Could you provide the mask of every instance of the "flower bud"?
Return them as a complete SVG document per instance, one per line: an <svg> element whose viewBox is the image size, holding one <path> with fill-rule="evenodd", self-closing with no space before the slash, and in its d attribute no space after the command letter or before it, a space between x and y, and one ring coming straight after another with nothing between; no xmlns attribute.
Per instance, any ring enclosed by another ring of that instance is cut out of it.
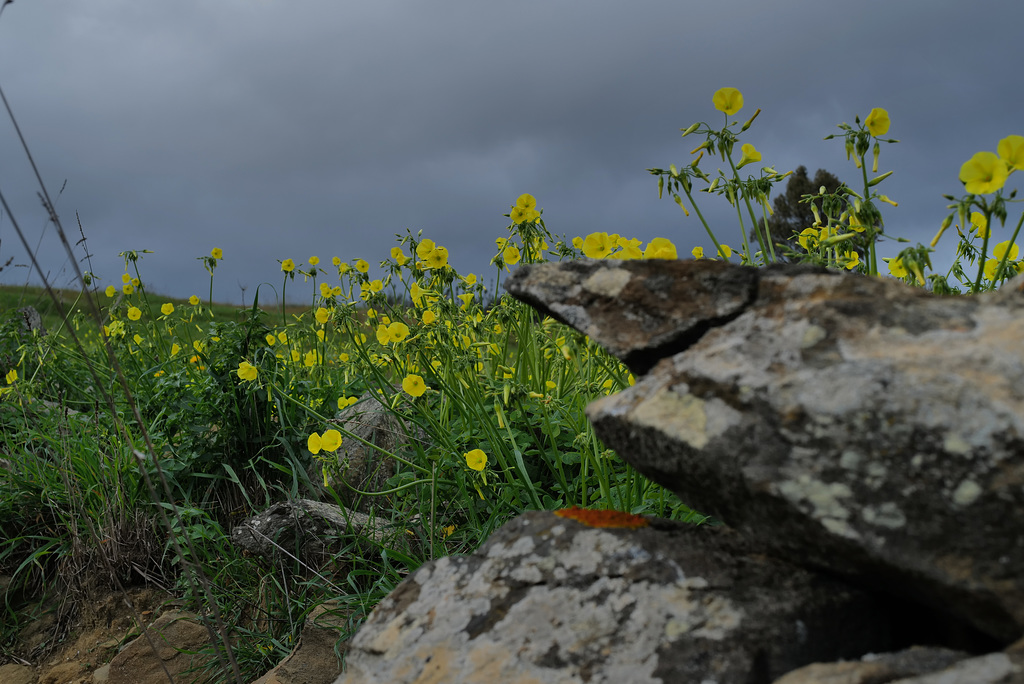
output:
<svg viewBox="0 0 1024 684"><path fill-rule="evenodd" d="M741 127L741 132L746 131L761 112L761 108L758 108L748 121Z"/></svg>
<svg viewBox="0 0 1024 684"><path fill-rule="evenodd" d="M692 133L696 131L700 124L696 122L686 129L682 131L682 137L685 137Z"/></svg>
<svg viewBox="0 0 1024 684"><path fill-rule="evenodd" d="M874 178L868 182L868 186L872 187L878 184L891 175L894 171L890 171Z"/></svg>

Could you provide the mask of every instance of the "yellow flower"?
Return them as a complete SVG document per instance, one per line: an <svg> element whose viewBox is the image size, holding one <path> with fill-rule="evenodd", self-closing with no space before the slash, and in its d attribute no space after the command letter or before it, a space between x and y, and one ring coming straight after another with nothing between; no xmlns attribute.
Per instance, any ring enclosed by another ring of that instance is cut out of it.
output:
<svg viewBox="0 0 1024 684"><path fill-rule="evenodd" d="M409 257L405 255L401 247L396 246L391 249L390 253L392 257L395 261L398 266L403 266L409 259Z"/></svg>
<svg viewBox="0 0 1024 684"><path fill-rule="evenodd" d="M349 271L351 267L348 263L341 263L337 265L339 277L343 275ZM368 269L368 264L367 267Z"/></svg>
<svg viewBox="0 0 1024 684"><path fill-rule="evenodd" d="M277 336L279 341L283 344L287 344L288 340L286 331L281 331Z"/></svg>
<svg viewBox="0 0 1024 684"><path fill-rule="evenodd" d="M667 239L658 237L660 238L653 238L648 244L643 256L644 259L678 259L677 252L675 245Z"/></svg>
<svg viewBox="0 0 1024 684"><path fill-rule="evenodd" d="M269 333L265 336L266 344L267 342L268 346L272 346L276 344L276 338L273 334Z"/></svg>
<svg viewBox="0 0 1024 684"><path fill-rule="evenodd" d="M319 286L319 290L322 297L326 299L332 297L332 289L326 282L321 282Z"/></svg>
<svg viewBox="0 0 1024 684"><path fill-rule="evenodd" d="M737 169L742 167L748 164L758 162L762 160L762 154L751 144L748 143L741 146L742 153L741 160L737 165Z"/></svg>
<svg viewBox="0 0 1024 684"><path fill-rule="evenodd" d="M448 250L444 247L439 246L430 252L424 260L428 269L437 269L445 267L448 261Z"/></svg>
<svg viewBox="0 0 1024 684"><path fill-rule="evenodd" d="M975 229L979 237L983 239L988 236L989 232L986 217L980 212L972 212L970 219L972 225Z"/></svg>
<svg viewBox="0 0 1024 684"><path fill-rule="evenodd" d="M140 320L142 313L140 309L133 306L128 309L127 315L130 320L135 321Z"/></svg>
<svg viewBox="0 0 1024 684"><path fill-rule="evenodd" d="M252 381L256 379L258 374L258 369L246 361L241 361L236 372L240 379L248 381Z"/></svg>
<svg viewBox="0 0 1024 684"><path fill-rule="evenodd" d="M519 262L521 257L521 253L517 246L509 244L503 251L503 261L509 265L513 265Z"/></svg>
<svg viewBox="0 0 1024 684"><path fill-rule="evenodd" d="M446 538L452 535L456 529L456 525L450 525L442 528L442 538Z"/></svg>
<svg viewBox="0 0 1024 684"><path fill-rule="evenodd" d="M316 365L321 361L320 356L318 352L313 349L305 354L304 359L304 365L307 367L311 367Z"/></svg>
<svg viewBox="0 0 1024 684"><path fill-rule="evenodd" d="M368 272L369 268L369 263L362 259L358 259L356 262L355 267L357 271L364 274Z"/></svg>
<svg viewBox="0 0 1024 684"><path fill-rule="evenodd" d="M318 454L322 448L322 437L317 433L315 432L310 434L307 440L307 449L314 455Z"/></svg>
<svg viewBox="0 0 1024 684"><path fill-rule="evenodd" d="M388 326L387 331L388 338L390 342L402 342L409 334L409 328L404 323L398 322L393 322Z"/></svg>
<svg viewBox="0 0 1024 684"><path fill-rule="evenodd" d="M582 249L584 242L583 237L576 237L572 238L571 245L576 249Z"/></svg>
<svg viewBox="0 0 1024 684"><path fill-rule="evenodd" d="M597 232L589 234L583 241L582 248L584 255L591 258L600 259L605 257L611 252L615 245L614 241L610 237L606 232Z"/></svg>
<svg viewBox="0 0 1024 684"><path fill-rule="evenodd" d="M417 282L414 281L409 288L411 298L416 307L422 307L423 303L422 299L424 292Z"/></svg>
<svg viewBox="0 0 1024 684"><path fill-rule="evenodd" d="M290 355L293 363L298 363L302 359L300 352L296 349L292 348Z"/></svg>
<svg viewBox="0 0 1024 684"><path fill-rule="evenodd" d="M722 243L720 246L719 254L726 259L727 259L732 255L732 251L731 247L726 244Z"/></svg>
<svg viewBox="0 0 1024 684"><path fill-rule="evenodd" d="M529 212L521 207L513 206L510 212L510 218L514 224L520 224L526 221L529 214Z"/></svg>
<svg viewBox="0 0 1024 684"><path fill-rule="evenodd" d="M320 446L322 450L330 452L336 451L341 445L343 441L340 432L334 429L329 429L323 433L320 439Z"/></svg>
<svg viewBox="0 0 1024 684"><path fill-rule="evenodd" d="M332 257L332 264L336 267L340 267L341 263L341 258L337 256L333 256L335 257Z"/></svg>
<svg viewBox="0 0 1024 684"><path fill-rule="evenodd" d="M383 288L383 282L379 279L375 279L370 282L369 285L371 292L375 293L380 292Z"/></svg>
<svg viewBox="0 0 1024 684"><path fill-rule="evenodd" d="M859 265L860 261L859 253L855 251L846 251L840 260L840 265L844 266L848 270L852 270Z"/></svg>
<svg viewBox="0 0 1024 684"><path fill-rule="evenodd" d="M319 257L315 256L311 256L308 260L309 265L314 266L315 266L320 262Z"/></svg>
<svg viewBox="0 0 1024 684"><path fill-rule="evenodd" d="M349 360L349 355L346 353L340 353L338 357L339 361L343 363L347 363Z"/></svg>
<svg viewBox="0 0 1024 684"><path fill-rule="evenodd" d="M214 247L211 251L211 257L215 259L219 260L223 258L223 252L221 248Z"/></svg>
<svg viewBox="0 0 1024 684"><path fill-rule="evenodd" d="M112 285L111 285L106 288L105 293L108 298L112 298L115 296L116 292L116 288Z"/></svg>
<svg viewBox="0 0 1024 684"><path fill-rule="evenodd" d="M18 374L16 369L11 369L6 375L6 382L10 385L15 383L18 378Z"/></svg>
<svg viewBox="0 0 1024 684"><path fill-rule="evenodd" d="M426 260L429 255L436 247L434 241L430 239L424 239L417 245L416 252L417 256L422 260Z"/></svg>
<svg viewBox="0 0 1024 684"><path fill-rule="evenodd" d="M477 280L477 275L470 273L463 278L464 283L469 286L476 284Z"/></svg>
<svg viewBox="0 0 1024 684"><path fill-rule="evenodd" d="M488 462L488 458L485 452L478 448L465 453L464 456L468 467L479 472L483 471Z"/></svg>
<svg viewBox="0 0 1024 684"><path fill-rule="evenodd" d="M170 352L170 354L172 357L177 355L180 351L180 345L176 343L173 343Z"/></svg>
<svg viewBox="0 0 1024 684"><path fill-rule="evenodd" d="M129 295L133 293L134 291L134 286L130 283L126 283L128 284L123 285L122 290L124 294Z"/></svg>
<svg viewBox="0 0 1024 684"><path fill-rule="evenodd" d="M695 259L701 259L705 257L703 247L699 246L693 248L691 252Z"/></svg>
<svg viewBox="0 0 1024 684"><path fill-rule="evenodd" d="M171 315L174 311L174 307L173 303L167 302L169 303L164 303L161 307L161 313L166 316Z"/></svg>
<svg viewBox="0 0 1024 684"><path fill-rule="evenodd" d="M473 293L465 293L456 296L463 301L459 309L465 309L471 302L473 298Z"/></svg>
<svg viewBox="0 0 1024 684"><path fill-rule="evenodd" d="M737 88L725 87L716 91L713 96L713 104L716 109L725 113L729 116L731 116L738 112L743 106L744 102L742 94Z"/></svg>
<svg viewBox="0 0 1024 684"><path fill-rule="evenodd" d="M194 295L189 298L189 304L193 306L197 306L200 302L199 298Z"/></svg>
<svg viewBox="0 0 1024 684"><path fill-rule="evenodd" d="M1011 135L1001 140L997 147L997 153L1006 163L1012 170L1024 170L1024 137L1017 135Z"/></svg>
<svg viewBox="0 0 1024 684"><path fill-rule="evenodd" d="M286 273L289 273L293 271L295 267L295 263L292 259L288 258L281 262L281 270Z"/></svg>
<svg viewBox="0 0 1024 684"><path fill-rule="evenodd" d="M403 390L412 397L419 397L423 395L428 388L427 387L422 377L415 374L409 374L403 379L402 384Z"/></svg>
<svg viewBox="0 0 1024 684"><path fill-rule="evenodd" d="M908 274L908 270L904 265L901 258L892 258L887 260L889 270L892 275L897 278L905 278Z"/></svg>
<svg viewBox="0 0 1024 684"><path fill-rule="evenodd" d="M528 211L536 208L536 199L532 195L524 193L518 197L515 206Z"/></svg>
<svg viewBox="0 0 1024 684"><path fill-rule="evenodd" d="M314 315L317 322L322 325L327 323L330 318L330 311L323 307L319 307L316 311Z"/></svg>
<svg viewBox="0 0 1024 684"><path fill-rule="evenodd" d="M127 273L123 273L121 278L123 283L130 283L132 279L131 280L131 276Z"/></svg>
<svg viewBox="0 0 1024 684"><path fill-rule="evenodd" d="M993 247L993 256L1000 261L1009 250L1009 255L1008 260L1013 261L1017 259L1019 252L1018 244L1005 241L998 244Z"/></svg>
<svg viewBox="0 0 1024 684"><path fill-rule="evenodd" d="M436 321L436 315L433 311L428 309L423 312L421 319L423 323L427 325L431 324Z"/></svg>
<svg viewBox="0 0 1024 684"><path fill-rule="evenodd" d="M864 122L870 134L875 137L885 135L888 131L890 127L890 120L888 112L882 108L873 108L866 118Z"/></svg>
<svg viewBox="0 0 1024 684"><path fill-rule="evenodd" d="M1007 164L994 153L982 151L975 154L960 169L959 178L965 185L966 192L973 194L986 194L995 192L1003 187L1008 176Z"/></svg>
<svg viewBox="0 0 1024 684"><path fill-rule="evenodd" d="M378 342L382 345L387 345L389 341L389 335L388 331L387 326L382 323L377 328L375 332Z"/></svg>
<svg viewBox="0 0 1024 684"><path fill-rule="evenodd" d="M627 260L638 259L642 259L642 252L639 247L641 242L638 238L628 239L620 237L616 242L621 249L621 251L617 256L622 259Z"/></svg>

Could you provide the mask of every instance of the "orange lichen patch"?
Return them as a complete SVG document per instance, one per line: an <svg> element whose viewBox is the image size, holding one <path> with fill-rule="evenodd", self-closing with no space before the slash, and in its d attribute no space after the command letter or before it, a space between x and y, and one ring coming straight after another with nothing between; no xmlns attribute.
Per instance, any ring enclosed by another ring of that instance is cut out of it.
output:
<svg viewBox="0 0 1024 684"><path fill-rule="evenodd" d="M573 519L587 526L599 528L625 528L634 529L648 526L649 522L645 517L620 511L595 509L585 509L574 506L569 508L555 510L554 514L560 517Z"/></svg>

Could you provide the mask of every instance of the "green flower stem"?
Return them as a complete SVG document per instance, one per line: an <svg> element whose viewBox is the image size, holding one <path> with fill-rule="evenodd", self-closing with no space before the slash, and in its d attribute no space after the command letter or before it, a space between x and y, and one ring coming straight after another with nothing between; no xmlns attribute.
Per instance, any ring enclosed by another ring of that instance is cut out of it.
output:
<svg viewBox="0 0 1024 684"><path fill-rule="evenodd" d="M981 283L984 273L984 268L988 251L988 247L992 231L991 222L992 210L983 199L979 207L983 210L985 219L986 233L983 242L982 250L978 259L978 270L975 282L972 288L972 292L980 292L981 288Z"/></svg>
<svg viewBox="0 0 1024 684"><path fill-rule="evenodd" d="M709 236L716 248L716 255L720 255L722 251L721 246L714 233L709 226L692 195L689 185L684 183L683 190L690 202L690 203Z"/></svg>

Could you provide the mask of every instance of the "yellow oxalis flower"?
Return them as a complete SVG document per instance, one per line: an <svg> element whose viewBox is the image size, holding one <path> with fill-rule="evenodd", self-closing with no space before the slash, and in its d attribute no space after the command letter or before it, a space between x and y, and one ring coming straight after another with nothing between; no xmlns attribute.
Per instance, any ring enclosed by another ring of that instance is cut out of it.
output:
<svg viewBox="0 0 1024 684"><path fill-rule="evenodd" d="M293 363L297 363L301 361L302 358L300 352L296 349L292 348L290 354Z"/></svg>
<svg viewBox="0 0 1024 684"><path fill-rule="evenodd" d="M340 432L334 429L328 429L320 438L320 446L322 450L330 452L336 451L341 445L343 441Z"/></svg>
<svg viewBox="0 0 1024 684"><path fill-rule="evenodd" d="M238 366L237 373L240 379L248 381L252 381L256 379L258 374L258 369L246 361L241 361Z"/></svg>
<svg viewBox="0 0 1024 684"><path fill-rule="evenodd" d="M314 455L318 454L322 448L322 437L317 433L315 432L310 434L307 440L307 449Z"/></svg>
<svg viewBox="0 0 1024 684"><path fill-rule="evenodd" d="M618 246L621 248L621 252L617 254L618 258L625 260L641 259L643 255L640 249L641 241L635 238L629 239L620 237L617 241Z"/></svg>
<svg viewBox="0 0 1024 684"><path fill-rule="evenodd" d="M161 313L166 316L171 315L174 311L174 307L173 303L167 302L169 303L164 303L161 307Z"/></svg>
<svg viewBox="0 0 1024 684"><path fill-rule="evenodd" d="M335 257L332 257L332 264L336 267L340 267L341 263L341 258L337 256L333 256Z"/></svg>
<svg viewBox="0 0 1024 684"><path fill-rule="evenodd" d="M406 256L401 248L396 246L392 248L390 252L391 256L395 261L398 266L402 266L410 259Z"/></svg>
<svg viewBox="0 0 1024 684"><path fill-rule="evenodd" d="M279 341L283 344L287 344L288 340L286 331L281 331L277 336Z"/></svg>
<svg viewBox="0 0 1024 684"><path fill-rule="evenodd" d="M6 381L8 385L14 384L17 380L18 374L16 369L11 369L6 375Z"/></svg>
<svg viewBox="0 0 1024 684"><path fill-rule="evenodd" d="M461 304L460 309L465 309L471 302L473 298L473 293L465 293L456 296L464 302Z"/></svg>
<svg viewBox="0 0 1024 684"><path fill-rule="evenodd" d="M535 197L527 193L525 193L517 197L516 206L528 211L536 208L536 201Z"/></svg>
<svg viewBox="0 0 1024 684"><path fill-rule="evenodd" d="M311 350L305 354L303 362L306 367L311 367L317 365L321 360L320 354L316 350Z"/></svg>
<svg viewBox="0 0 1024 684"><path fill-rule="evenodd" d="M972 212L970 219L972 225L975 229L979 237L983 239L988 236L989 232L986 217L980 212Z"/></svg>
<svg viewBox="0 0 1024 684"><path fill-rule="evenodd" d="M805 251L809 251L816 248L818 244L819 231L813 227L807 227L798 235L798 242Z"/></svg>
<svg viewBox="0 0 1024 684"><path fill-rule="evenodd" d="M705 257L703 247L697 246L692 249L691 253L695 259L701 259Z"/></svg>
<svg viewBox="0 0 1024 684"><path fill-rule="evenodd" d="M311 256L308 261L309 265L314 266L315 266L320 262L319 257L315 256Z"/></svg>
<svg viewBox="0 0 1024 684"><path fill-rule="evenodd" d="M131 295L134 291L134 286L130 283L126 283L128 284L123 285L122 290L126 295Z"/></svg>
<svg viewBox="0 0 1024 684"><path fill-rule="evenodd" d="M848 270L852 270L858 266L860 262L859 252L853 251L846 251L840 261L840 265L844 266Z"/></svg>
<svg viewBox="0 0 1024 684"><path fill-rule="evenodd" d="M326 299L332 297L332 289L326 282L321 282L319 286L319 290L322 297Z"/></svg>
<svg viewBox="0 0 1024 684"><path fill-rule="evenodd" d="M477 276L472 273L468 273L463 279L464 283L468 286L471 286L477 283Z"/></svg>
<svg viewBox="0 0 1024 684"><path fill-rule="evenodd" d="M121 278L123 283L130 283L132 279L130 275L128 273L124 273Z"/></svg>
<svg viewBox="0 0 1024 684"><path fill-rule="evenodd" d="M870 134L875 137L885 135L888 131L890 127L890 120L888 112L882 108L873 108L866 118L864 122Z"/></svg>
<svg viewBox="0 0 1024 684"><path fill-rule="evenodd" d="M677 251L675 246L669 239L657 237L650 240L644 252L643 259L678 259Z"/></svg>
<svg viewBox="0 0 1024 684"><path fill-rule="evenodd" d="M218 260L223 259L223 252L221 248L214 247L211 251L211 257Z"/></svg>
<svg viewBox="0 0 1024 684"><path fill-rule="evenodd" d="M286 273L294 272L295 265L294 261L289 258L285 259L281 262L281 270Z"/></svg>
<svg viewBox="0 0 1024 684"><path fill-rule="evenodd" d="M744 105L743 95L737 88L725 87L716 91L713 96L713 103L715 108L725 113L729 116L736 114Z"/></svg>
<svg viewBox="0 0 1024 684"><path fill-rule="evenodd" d="M483 471L487 464L488 458L485 452L478 448L465 453L464 456L468 467L479 472Z"/></svg>
<svg viewBox="0 0 1024 684"><path fill-rule="evenodd" d="M200 302L199 298L194 295L189 298L189 304L193 306L197 306Z"/></svg>
<svg viewBox="0 0 1024 684"><path fill-rule="evenodd" d="M317 322L322 325L327 323L330 318L330 311L323 307L319 307L316 311L314 315Z"/></svg>
<svg viewBox="0 0 1024 684"><path fill-rule="evenodd" d="M719 254L726 259L730 258L733 251L729 245L722 243L720 246Z"/></svg>
<svg viewBox="0 0 1024 684"><path fill-rule="evenodd" d="M266 343L270 346L274 346L276 343L276 337L272 333L268 333L265 337Z"/></svg>
<svg viewBox="0 0 1024 684"><path fill-rule="evenodd" d="M591 258L600 259L605 257L614 249L615 243L606 232L597 232L589 234L583 241L582 248L584 255Z"/></svg>
<svg viewBox="0 0 1024 684"><path fill-rule="evenodd" d="M897 278L905 278L909 274L908 270L904 265L901 258L891 258L886 260L890 273Z"/></svg>
<svg viewBox="0 0 1024 684"><path fill-rule="evenodd" d="M965 184L965 191L972 194L987 194L996 192L1003 187L1008 175L1007 164L994 153L985 151L977 153L960 167L959 179Z"/></svg>
<svg viewBox="0 0 1024 684"><path fill-rule="evenodd" d="M404 323L395 321L390 324L387 329L388 338L390 342L400 342L406 339L410 333L409 328Z"/></svg>
<svg viewBox="0 0 1024 684"><path fill-rule="evenodd" d="M374 293L380 292L384 286L382 280L378 279L374 279L369 283L370 291Z"/></svg>
<svg viewBox="0 0 1024 684"><path fill-rule="evenodd" d="M142 312L139 308L133 306L128 309L127 315L130 320L135 321L140 320Z"/></svg>
<svg viewBox="0 0 1024 684"><path fill-rule="evenodd" d="M997 259L1001 260L1004 256L1009 251L1008 261L1015 261L1019 254L1019 248L1017 244L1005 241L998 244L993 247L993 256Z"/></svg>
<svg viewBox="0 0 1024 684"><path fill-rule="evenodd" d="M355 264L355 267L357 271L364 274L368 272L369 268L369 263L362 259L358 259Z"/></svg>
<svg viewBox="0 0 1024 684"><path fill-rule="evenodd" d="M180 345L177 343L173 343L170 352L171 357L176 356L180 351Z"/></svg>
<svg viewBox="0 0 1024 684"><path fill-rule="evenodd" d="M423 312L421 320L424 324L429 325L436 321L437 317L433 311L428 309Z"/></svg>
<svg viewBox="0 0 1024 684"><path fill-rule="evenodd" d="M346 273L351 269L350 265L343 262L337 265L339 278Z"/></svg>
<svg viewBox="0 0 1024 684"><path fill-rule="evenodd" d="M116 292L116 288L112 285L111 285L106 288L105 293L108 298L112 298L115 296Z"/></svg>
<svg viewBox="0 0 1024 684"><path fill-rule="evenodd" d="M1024 170L1024 137L1017 135L1012 135L1000 140L997 148L997 152L1000 158L1006 162L1007 166L1014 170Z"/></svg>
<svg viewBox="0 0 1024 684"><path fill-rule="evenodd" d="M416 252L417 256L422 260L426 260L429 255L436 247L436 246L433 240L425 238L417 245Z"/></svg>
<svg viewBox="0 0 1024 684"><path fill-rule="evenodd" d="M509 265L513 265L519 262L521 258L521 253L517 246L510 244L503 250L503 261Z"/></svg>
<svg viewBox="0 0 1024 684"><path fill-rule="evenodd" d="M445 267L448 262L448 249L442 246L438 246L428 254L424 261L428 269L439 269Z"/></svg>
<svg viewBox="0 0 1024 684"><path fill-rule="evenodd" d="M742 167L748 164L758 162L762 160L762 155L752 144L746 143L741 146L742 153L741 160L737 165L737 169Z"/></svg>
<svg viewBox="0 0 1024 684"><path fill-rule="evenodd" d="M510 212L510 218L514 224L520 224L526 221L529 214L525 209L517 206L513 206Z"/></svg>
<svg viewBox="0 0 1024 684"><path fill-rule="evenodd" d="M409 374L403 379L402 384L403 390L412 397L419 397L423 395L427 389L427 387L422 377L416 374Z"/></svg>
<svg viewBox="0 0 1024 684"><path fill-rule="evenodd" d="M576 237L572 238L571 242L572 246L576 249L582 249L583 243L583 237Z"/></svg>

